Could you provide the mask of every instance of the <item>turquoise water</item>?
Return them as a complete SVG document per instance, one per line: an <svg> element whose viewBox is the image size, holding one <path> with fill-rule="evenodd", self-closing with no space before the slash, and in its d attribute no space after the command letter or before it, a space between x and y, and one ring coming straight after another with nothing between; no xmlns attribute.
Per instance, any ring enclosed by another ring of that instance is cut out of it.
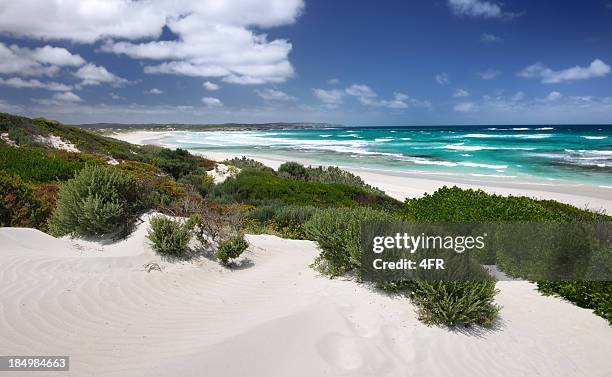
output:
<svg viewBox="0 0 612 377"><path fill-rule="evenodd" d="M612 126L524 126L492 127L470 126L444 127L399 127L292 129L247 131L171 132L160 141L166 145L202 151L220 151L234 153L273 155L287 159L296 158L318 163L433 174L515 181L545 180L587 184L612 188Z"/></svg>

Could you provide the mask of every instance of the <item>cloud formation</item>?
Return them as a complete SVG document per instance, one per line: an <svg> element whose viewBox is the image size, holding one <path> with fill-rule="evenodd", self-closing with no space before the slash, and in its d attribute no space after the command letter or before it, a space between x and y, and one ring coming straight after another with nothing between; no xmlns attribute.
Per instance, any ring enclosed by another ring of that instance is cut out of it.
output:
<svg viewBox="0 0 612 377"><path fill-rule="evenodd" d="M146 90L144 93L146 94L159 95L163 94L163 91L157 88L153 88L149 90Z"/></svg>
<svg viewBox="0 0 612 377"><path fill-rule="evenodd" d="M47 45L43 47L33 49L20 47L14 44L8 46L0 42L0 74L14 74L22 76L53 76L57 74L62 67L75 67L86 63L79 55L74 55L64 48L54 47Z"/></svg>
<svg viewBox="0 0 612 377"><path fill-rule="evenodd" d="M210 108L223 107L224 105L221 100L217 99L219 98L209 97L203 97L202 99L202 103L206 105L206 106Z"/></svg>
<svg viewBox="0 0 612 377"><path fill-rule="evenodd" d="M284 39L268 40L267 35L254 31L293 23L302 12L304 5L303 0L235 0L227 1L205 0L194 1L180 0L150 0L146 1L124 0L88 1L75 0L53 1L21 0L17 1L3 1L0 17L0 32L14 36L45 40L66 40L78 43L93 44L103 40L101 50L147 61L144 71L151 74L170 74L221 78L227 82L242 84L258 84L272 82L282 82L293 75L293 68L288 59L292 45ZM177 37L172 40L159 40L165 27Z"/></svg>
<svg viewBox="0 0 612 377"><path fill-rule="evenodd" d="M477 107L475 103L471 102L463 102L461 103L457 104L453 107L453 111L465 113L477 111Z"/></svg>
<svg viewBox="0 0 612 377"><path fill-rule="evenodd" d="M440 73L435 75L435 81L440 85L447 85L451 83L449 76L447 73Z"/></svg>
<svg viewBox="0 0 612 377"><path fill-rule="evenodd" d="M80 84L86 86L90 85L94 86L99 85L103 83L107 83L112 85L116 87L125 85L130 82L123 78L119 77L112 73L102 66L98 66L92 63L88 63L77 70L74 74L74 76L82 80Z"/></svg>
<svg viewBox="0 0 612 377"><path fill-rule="evenodd" d="M453 97L458 98L466 97L470 95L470 93L464 89L458 88L458 90L457 88L453 94Z"/></svg>
<svg viewBox="0 0 612 377"><path fill-rule="evenodd" d="M495 35L488 33L484 33L480 35L480 40L482 43L489 44L501 43L505 40L504 39Z"/></svg>
<svg viewBox="0 0 612 377"><path fill-rule="evenodd" d="M291 96L284 92L279 90L271 89L265 89L261 90L255 90L256 94L261 98L267 101L295 101L296 99L295 97Z"/></svg>
<svg viewBox="0 0 612 377"><path fill-rule="evenodd" d="M0 85L18 88L44 89L52 91L68 91L72 90L72 86L61 83L55 82L42 82L38 80L34 79L25 80L21 78L17 77L13 77L6 79L0 78Z"/></svg>
<svg viewBox="0 0 612 377"><path fill-rule="evenodd" d="M510 12L506 12L502 10L502 5L496 2L479 0L448 0L448 5L453 13L458 16L463 16L489 18L513 18L518 16L518 14Z"/></svg>
<svg viewBox="0 0 612 377"><path fill-rule="evenodd" d="M372 90L369 86L362 84L354 84L343 90L335 89L331 90L317 89L313 89L314 95L329 108L335 108L342 104L345 96L355 97L362 105L373 107L383 107L391 109L404 109L410 107L431 107L431 103L428 101L419 100L411 97L403 93L396 92L390 100L380 99L377 93Z"/></svg>
<svg viewBox="0 0 612 377"><path fill-rule="evenodd" d="M479 72L478 75L484 80L492 80L497 78L501 73L502 72L493 69L489 69L483 72Z"/></svg>
<svg viewBox="0 0 612 377"><path fill-rule="evenodd" d="M345 96L345 92L343 90L335 89L331 90L319 89L313 89L313 94L316 98L322 102L329 108L335 108L343 103L343 97Z"/></svg>
<svg viewBox="0 0 612 377"><path fill-rule="evenodd" d="M526 78L535 78L540 79L542 83L550 84L559 83L566 81L582 80L605 76L609 74L610 70L610 67L600 59L595 59L586 67L577 66L562 70L552 70L542 63L536 63L529 66L518 72L518 76Z"/></svg>
<svg viewBox="0 0 612 377"><path fill-rule="evenodd" d="M207 81L203 83L203 86L206 90L211 91L215 91L220 89L220 86L217 84L213 83L209 81Z"/></svg>

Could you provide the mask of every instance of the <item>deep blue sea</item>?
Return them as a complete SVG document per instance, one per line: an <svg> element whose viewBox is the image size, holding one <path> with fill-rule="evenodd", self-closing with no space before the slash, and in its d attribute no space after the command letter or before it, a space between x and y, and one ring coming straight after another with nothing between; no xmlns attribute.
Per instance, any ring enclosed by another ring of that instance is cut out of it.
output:
<svg viewBox="0 0 612 377"><path fill-rule="evenodd" d="M285 159L298 158L315 164L319 163L421 173L515 181L538 181L579 183L612 188L612 126L590 125L562 126L528 126L448 126L426 127L340 127L336 128L193 132L183 131L169 133L159 142L168 145L202 151L217 151L255 155L273 155Z"/></svg>

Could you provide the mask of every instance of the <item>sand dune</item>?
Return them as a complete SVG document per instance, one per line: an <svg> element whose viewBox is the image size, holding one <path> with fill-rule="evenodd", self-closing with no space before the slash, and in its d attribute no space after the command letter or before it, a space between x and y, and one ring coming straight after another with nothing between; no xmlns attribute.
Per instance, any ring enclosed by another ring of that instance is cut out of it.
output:
<svg viewBox="0 0 612 377"><path fill-rule="evenodd" d="M417 320L412 306L406 299L382 294L354 281L322 277L308 267L318 252L310 241L285 240L272 236L248 236L251 246L239 268L227 269L208 259L175 263L164 262L150 250L146 238L148 219L147 215L129 239L108 244L53 238L34 229L0 228L0 355L71 355L71 376L406 376L608 376L612 366L609 352L612 347L612 330L603 319L562 300L539 295L532 284L521 282L499 282L500 293L497 300L503 307L498 328L490 331L461 333L424 325ZM158 263L163 271L144 272L143 265L150 262ZM67 375L56 371L47 375Z"/></svg>

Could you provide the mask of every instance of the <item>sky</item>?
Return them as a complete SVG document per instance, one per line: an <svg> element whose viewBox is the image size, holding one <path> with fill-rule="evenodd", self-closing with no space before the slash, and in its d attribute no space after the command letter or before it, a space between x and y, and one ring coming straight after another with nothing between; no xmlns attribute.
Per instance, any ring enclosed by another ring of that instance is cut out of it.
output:
<svg viewBox="0 0 612 377"><path fill-rule="evenodd" d="M121 123L321 122L360 126L443 125L452 124L555 124L612 123L612 0L567 1L493 0L388 0L384 1L312 0L0 0L0 111L32 116L42 116L68 123L116 122Z"/></svg>

